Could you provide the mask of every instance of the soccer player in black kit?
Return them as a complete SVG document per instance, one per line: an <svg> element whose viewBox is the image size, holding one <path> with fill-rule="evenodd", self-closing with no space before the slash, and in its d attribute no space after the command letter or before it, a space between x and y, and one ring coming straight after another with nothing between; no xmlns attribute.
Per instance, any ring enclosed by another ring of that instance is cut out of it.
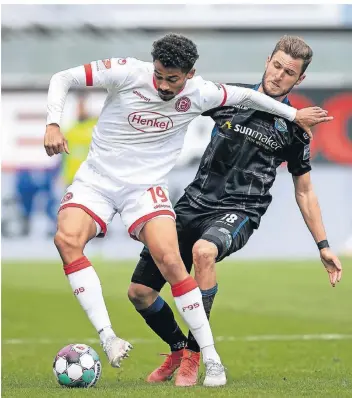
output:
<svg viewBox="0 0 352 398"><path fill-rule="evenodd" d="M318 202L310 178L310 140L308 134L295 124L270 114L241 107L223 107L208 111L203 115L212 117L215 122L212 138L202 158L196 176L176 205L178 239L182 258L188 270L195 266L195 278L202 292L204 307L208 316L217 290L215 264L243 247L259 224L272 199L269 191L276 177L276 169L285 161L293 179L296 199L305 222L317 244L321 259L327 271L332 286L341 279L342 269L339 260L329 248ZM158 294L166 282L145 247L134 272L128 294L131 301L153 331L170 346L171 352L163 364L148 376L147 382L162 382L170 379L179 367L175 382L176 386L191 386L197 383L200 358L199 348L191 333L186 337L176 323L172 310ZM249 86L288 104L287 95L295 85L299 85L305 77L304 73L312 58L312 50L301 38L285 35L277 44L271 56L267 59L265 72L260 84ZM214 375L218 371L214 363ZM184 311L193 310L185 306Z"/></svg>

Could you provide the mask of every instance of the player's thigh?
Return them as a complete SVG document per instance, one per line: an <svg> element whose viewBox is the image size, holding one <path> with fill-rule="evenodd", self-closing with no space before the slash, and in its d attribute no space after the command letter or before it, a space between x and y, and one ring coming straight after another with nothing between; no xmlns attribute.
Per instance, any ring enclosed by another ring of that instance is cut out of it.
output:
<svg viewBox="0 0 352 398"><path fill-rule="evenodd" d="M96 223L92 217L86 212L82 209L78 207L67 207L59 211L57 219L57 236L63 235L68 238L71 237L78 239L81 246L84 246L86 242L95 237L97 232L97 228Z"/></svg>
<svg viewBox="0 0 352 398"><path fill-rule="evenodd" d="M224 258L244 247L253 232L253 226L248 216L238 213L223 212L213 216L204 222L202 236L201 234L201 239L214 243L219 251L215 261L219 262Z"/></svg>
<svg viewBox="0 0 352 398"><path fill-rule="evenodd" d="M178 258L172 259L177 261L181 259L178 242L175 220L170 217L165 217L157 216L157 217L150 219L144 226L139 235L139 239L147 246L151 254L158 266L163 263L168 262L165 258L167 256L174 256Z"/></svg>
<svg viewBox="0 0 352 398"><path fill-rule="evenodd" d="M165 278L171 283L176 283L178 280L186 277L187 273L182 261L179 250L175 220L175 213L167 191L164 187L156 186L135 192L131 192L128 203L132 203L133 205L126 205L122 210L121 217L129 232L132 237L141 241L146 245L157 266Z"/></svg>
<svg viewBox="0 0 352 398"><path fill-rule="evenodd" d="M80 233L90 239L95 236L104 237L107 231L107 227L114 217L116 210L110 200L103 193L98 191L92 187L80 181L74 181L72 185L68 187L66 192L61 201L58 214L58 231L73 234Z"/></svg>

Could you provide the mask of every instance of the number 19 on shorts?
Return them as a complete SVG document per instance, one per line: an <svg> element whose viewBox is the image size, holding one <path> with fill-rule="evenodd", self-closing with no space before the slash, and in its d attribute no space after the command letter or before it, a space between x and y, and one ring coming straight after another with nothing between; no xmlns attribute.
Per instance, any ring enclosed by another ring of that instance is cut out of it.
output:
<svg viewBox="0 0 352 398"><path fill-rule="evenodd" d="M148 191L150 194L154 203L167 202L168 200L168 198L163 190L160 186L156 187L152 187L148 189Z"/></svg>

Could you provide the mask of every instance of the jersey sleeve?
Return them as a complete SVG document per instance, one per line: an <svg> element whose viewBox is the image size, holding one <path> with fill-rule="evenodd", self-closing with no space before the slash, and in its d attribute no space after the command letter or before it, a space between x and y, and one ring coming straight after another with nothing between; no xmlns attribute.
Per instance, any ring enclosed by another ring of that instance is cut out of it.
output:
<svg viewBox="0 0 352 398"><path fill-rule="evenodd" d="M68 91L73 87L80 87L89 86L120 89L127 79L133 68L134 59L110 58L112 59L100 60L91 62L91 63L68 69L57 73L52 76L49 86L47 104L47 124L54 123L60 125L62 115Z"/></svg>
<svg viewBox="0 0 352 398"><path fill-rule="evenodd" d="M286 150L286 154L287 166L288 170L292 175L297 176L303 175L311 170L310 155L310 141L306 133L299 129L293 134L293 139L291 143Z"/></svg>
<svg viewBox="0 0 352 398"><path fill-rule="evenodd" d="M264 94L249 88L219 84L205 81L205 84L202 91L203 99L202 103L203 107L202 111L204 112L212 108L223 106L233 106L240 105L257 110L266 112L280 116L291 121L295 119L297 110L294 108L284 104Z"/></svg>
<svg viewBox="0 0 352 398"><path fill-rule="evenodd" d="M134 61L130 58L127 59L117 58L108 59L95 61L84 65L84 78L83 80L80 71L77 71L77 77L83 85L90 86L94 86L106 88L115 87L119 87L123 85L131 71L131 67ZM73 72L78 68L74 68Z"/></svg>
<svg viewBox="0 0 352 398"><path fill-rule="evenodd" d="M200 90L201 96L201 101L202 113L214 108L224 106L227 100L227 91L223 84L215 83L211 81L204 81Z"/></svg>

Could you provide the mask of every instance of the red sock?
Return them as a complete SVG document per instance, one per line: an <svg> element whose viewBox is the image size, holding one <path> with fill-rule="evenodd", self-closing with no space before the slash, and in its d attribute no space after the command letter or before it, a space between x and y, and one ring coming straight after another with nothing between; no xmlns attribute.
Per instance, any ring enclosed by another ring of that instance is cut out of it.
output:
<svg viewBox="0 0 352 398"><path fill-rule="evenodd" d="M70 263L71 264L64 265L64 269L65 275L68 275L74 273L90 266L92 266L89 260L84 256L82 256L82 257Z"/></svg>
<svg viewBox="0 0 352 398"><path fill-rule="evenodd" d="M171 286L172 294L174 297L178 297L183 295L193 290L198 287L198 285L194 278L190 275L187 278L182 281L175 284Z"/></svg>

